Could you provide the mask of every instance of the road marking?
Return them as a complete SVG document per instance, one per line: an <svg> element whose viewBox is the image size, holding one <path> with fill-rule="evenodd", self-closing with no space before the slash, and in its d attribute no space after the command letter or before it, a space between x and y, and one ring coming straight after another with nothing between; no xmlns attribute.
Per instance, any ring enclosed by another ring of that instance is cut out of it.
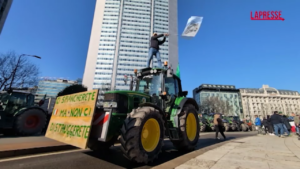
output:
<svg viewBox="0 0 300 169"><path fill-rule="evenodd" d="M5 159L0 160L0 163L3 162L18 160L27 159L29 158L40 157L52 155L61 154L69 153L80 152L91 151L87 149L81 149L79 150L73 150L58 152L49 153L39 154L26 156L18 157L11 158Z"/></svg>

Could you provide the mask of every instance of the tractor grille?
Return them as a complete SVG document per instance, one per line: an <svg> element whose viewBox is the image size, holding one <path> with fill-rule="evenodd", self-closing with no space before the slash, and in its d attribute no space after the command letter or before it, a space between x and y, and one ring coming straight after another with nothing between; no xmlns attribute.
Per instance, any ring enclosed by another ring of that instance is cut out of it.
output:
<svg viewBox="0 0 300 169"><path fill-rule="evenodd" d="M117 108L113 110L113 112L118 113L124 113L126 114L128 110L128 97L125 95L124 95L117 93L108 93L104 95L104 101L113 101L117 102Z"/></svg>

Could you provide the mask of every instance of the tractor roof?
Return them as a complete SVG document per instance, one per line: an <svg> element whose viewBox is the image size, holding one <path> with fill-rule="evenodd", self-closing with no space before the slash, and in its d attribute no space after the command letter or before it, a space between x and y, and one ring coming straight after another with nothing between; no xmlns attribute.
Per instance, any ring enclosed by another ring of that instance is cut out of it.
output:
<svg viewBox="0 0 300 169"><path fill-rule="evenodd" d="M19 90L13 90L13 93L18 93L29 94L33 94L31 92Z"/></svg>
<svg viewBox="0 0 300 169"><path fill-rule="evenodd" d="M159 70L166 70L162 68L154 68L148 67L146 68L141 69L138 71L142 72L152 70L156 70L154 69Z"/></svg>
<svg viewBox="0 0 300 169"><path fill-rule="evenodd" d="M29 94L33 94L31 92L20 90L13 90L13 93L18 93ZM0 91L0 94L9 93L6 91Z"/></svg>

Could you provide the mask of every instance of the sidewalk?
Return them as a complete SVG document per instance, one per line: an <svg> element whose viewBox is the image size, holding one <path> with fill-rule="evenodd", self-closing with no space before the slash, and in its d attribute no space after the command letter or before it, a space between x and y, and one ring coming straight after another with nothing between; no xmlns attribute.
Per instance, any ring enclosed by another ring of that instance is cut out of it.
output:
<svg viewBox="0 0 300 169"><path fill-rule="evenodd" d="M0 138L0 158L4 158L22 155L24 155L43 152L56 151L68 149L72 149L74 147L42 136L37 136L39 137L25 137L5 138Z"/></svg>
<svg viewBox="0 0 300 169"><path fill-rule="evenodd" d="M259 135L257 136L249 137L232 141L222 146L212 150L208 151L202 155L198 156L175 168L176 169L242 169L259 169L257 168L265 169L300 169L300 142L296 136L281 138L275 136L263 135Z"/></svg>

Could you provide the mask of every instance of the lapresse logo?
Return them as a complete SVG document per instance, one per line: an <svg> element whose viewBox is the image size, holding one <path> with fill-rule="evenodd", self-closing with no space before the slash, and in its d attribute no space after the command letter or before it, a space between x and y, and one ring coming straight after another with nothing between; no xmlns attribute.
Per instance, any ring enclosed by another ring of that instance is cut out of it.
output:
<svg viewBox="0 0 300 169"><path fill-rule="evenodd" d="M250 15L250 19L253 20L280 20L284 21L285 20L282 16L281 18L282 12L283 11L256 11L252 12L251 10Z"/></svg>

